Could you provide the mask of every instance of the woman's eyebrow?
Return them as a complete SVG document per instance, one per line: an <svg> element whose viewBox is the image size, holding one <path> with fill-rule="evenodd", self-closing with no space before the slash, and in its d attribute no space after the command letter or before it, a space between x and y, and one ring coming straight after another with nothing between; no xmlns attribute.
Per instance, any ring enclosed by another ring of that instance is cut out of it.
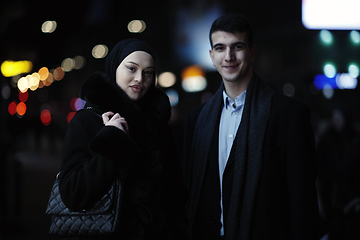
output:
<svg viewBox="0 0 360 240"><path fill-rule="evenodd" d="M140 65L132 61L129 61L126 63L130 63L135 65L139 67ZM150 66L145 68L147 69L151 68L149 69L155 69L155 67L154 66Z"/></svg>
<svg viewBox="0 0 360 240"><path fill-rule="evenodd" d="M127 63L130 63L138 66L140 65L132 61L128 61Z"/></svg>

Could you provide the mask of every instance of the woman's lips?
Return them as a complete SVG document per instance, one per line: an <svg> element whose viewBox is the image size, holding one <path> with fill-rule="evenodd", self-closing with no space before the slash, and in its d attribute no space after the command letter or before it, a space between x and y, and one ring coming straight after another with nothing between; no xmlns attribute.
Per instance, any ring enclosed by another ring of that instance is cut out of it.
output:
<svg viewBox="0 0 360 240"><path fill-rule="evenodd" d="M129 87L133 90L131 91L133 91L137 93L141 92L143 89L143 87L139 85L133 85Z"/></svg>

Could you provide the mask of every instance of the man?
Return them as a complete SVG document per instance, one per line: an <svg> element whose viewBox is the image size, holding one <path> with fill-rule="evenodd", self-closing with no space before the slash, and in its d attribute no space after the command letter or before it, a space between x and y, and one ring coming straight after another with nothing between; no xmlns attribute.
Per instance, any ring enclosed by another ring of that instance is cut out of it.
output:
<svg viewBox="0 0 360 240"><path fill-rule="evenodd" d="M261 80L253 71L252 63L255 59L257 49L253 42L252 31L244 16L237 14L225 14L216 20L212 25L209 36L211 45L210 56L214 65L222 78L221 86L212 99L189 112L184 140L184 175L190 196L188 211L191 232L193 239L213 239L270 240L318 239L317 231L318 209L315 183L316 175L315 147L313 134L310 123L310 111L306 105L296 100L275 93L263 84Z"/></svg>

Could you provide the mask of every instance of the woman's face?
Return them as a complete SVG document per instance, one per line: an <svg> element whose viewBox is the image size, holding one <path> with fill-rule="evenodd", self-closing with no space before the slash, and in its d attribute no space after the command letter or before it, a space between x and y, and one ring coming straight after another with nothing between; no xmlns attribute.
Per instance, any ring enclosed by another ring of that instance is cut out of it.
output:
<svg viewBox="0 0 360 240"><path fill-rule="evenodd" d="M136 101L141 99L147 92L149 88L154 80L154 61L152 57L149 53L142 51L135 51L130 54L121 62L116 71L116 82L125 92L129 96L131 100Z"/></svg>

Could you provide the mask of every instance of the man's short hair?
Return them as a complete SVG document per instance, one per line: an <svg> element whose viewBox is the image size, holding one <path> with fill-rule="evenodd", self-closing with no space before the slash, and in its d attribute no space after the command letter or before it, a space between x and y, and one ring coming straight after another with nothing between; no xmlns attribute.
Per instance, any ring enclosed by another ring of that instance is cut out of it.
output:
<svg viewBox="0 0 360 240"><path fill-rule="evenodd" d="M228 32L234 34L237 32L243 32L247 33L249 46L250 48L253 44L253 35L251 27L246 18L245 15L238 13L226 13L215 20L212 25L209 33L209 37L211 46L211 48L213 48L213 44L212 39L211 37L214 32L221 31Z"/></svg>

